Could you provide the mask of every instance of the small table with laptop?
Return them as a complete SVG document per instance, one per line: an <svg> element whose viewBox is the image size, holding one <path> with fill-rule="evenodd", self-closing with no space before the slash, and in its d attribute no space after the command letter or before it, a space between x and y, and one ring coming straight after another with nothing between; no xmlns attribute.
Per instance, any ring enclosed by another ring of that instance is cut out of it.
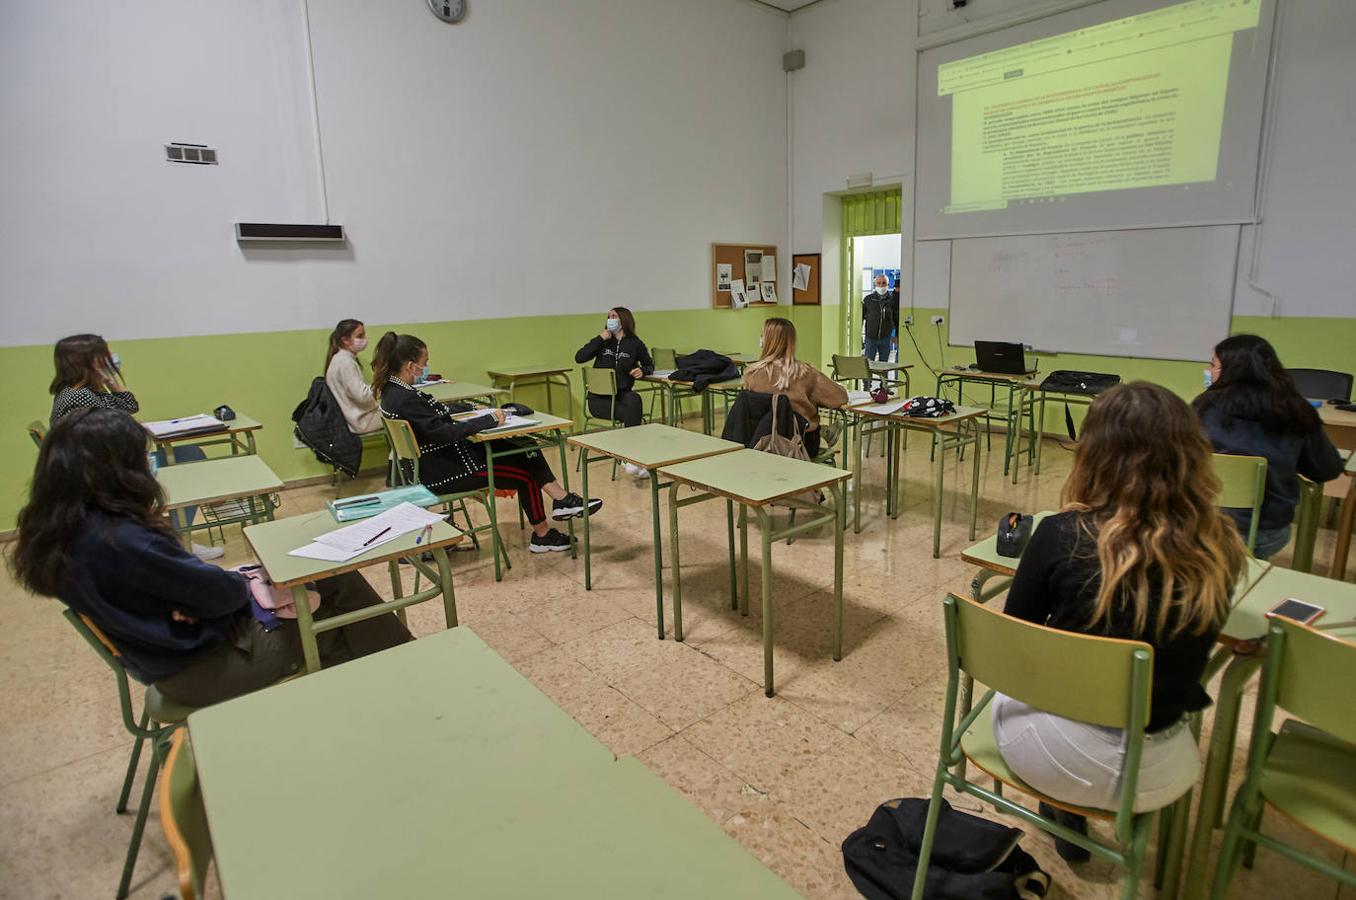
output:
<svg viewBox="0 0 1356 900"><path fill-rule="evenodd" d="M1005 435L1004 458L1004 476L1010 475L1015 484L1020 461L1021 419L1025 413L1032 438L1027 448L1028 465L1034 465L1039 442L1033 415L1035 406L1030 395L1040 387L1035 380L1036 366L1026 360L1024 346L1019 343L975 340L976 363L971 367L958 366L938 371L936 389L939 397L947 385L954 384L958 387L957 404L964 403L964 385L969 384L987 386L991 393L984 417L986 424L998 420L1002 421ZM1005 389L1007 393L1006 405L999 405L998 392ZM1015 455L1018 465L1012 464Z"/></svg>

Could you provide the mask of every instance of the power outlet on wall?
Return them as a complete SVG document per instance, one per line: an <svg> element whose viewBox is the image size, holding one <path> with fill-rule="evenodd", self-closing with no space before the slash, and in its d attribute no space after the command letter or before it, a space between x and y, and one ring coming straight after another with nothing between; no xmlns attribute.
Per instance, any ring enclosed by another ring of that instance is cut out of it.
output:
<svg viewBox="0 0 1356 900"><path fill-rule="evenodd" d="M913 315L908 315L904 317L903 324L907 327L911 327L913 324Z"/></svg>
<svg viewBox="0 0 1356 900"><path fill-rule="evenodd" d="M944 322L944 316L940 315L934 315L931 319L932 324L935 326L941 326Z"/></svg>

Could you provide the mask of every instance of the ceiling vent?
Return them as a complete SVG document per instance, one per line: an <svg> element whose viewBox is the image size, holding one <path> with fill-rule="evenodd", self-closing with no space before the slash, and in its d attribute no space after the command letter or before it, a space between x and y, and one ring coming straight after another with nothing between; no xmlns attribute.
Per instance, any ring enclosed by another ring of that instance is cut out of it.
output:
<svg viewBox="0 0 1356 900"><path fill-rule="evenodd" d="M170 143L165 145L166 157L167 161L175 163L183 163L199 165L218 165L217 150L203 145L179 143Z"/></svg>

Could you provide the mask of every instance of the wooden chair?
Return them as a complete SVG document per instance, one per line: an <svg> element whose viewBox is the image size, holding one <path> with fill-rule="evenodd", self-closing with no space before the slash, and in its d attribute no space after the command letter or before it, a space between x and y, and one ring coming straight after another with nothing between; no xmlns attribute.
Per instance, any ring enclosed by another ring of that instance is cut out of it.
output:
<svg viewBox="0 0 1356 900"><path fill-rule="evenodd" d="M159 782L161 824L175 862L181 900L195 900L202 897L207 874L214 854L192 748L186 732L181 729L173 733Z"/></svg>
<svg viewBox="0 0 1356 900"><path fill-rule="evenodd" d="M1356 645L1286 619L1276 618L1271 621L1266 657L1260 682L1246 772L1227 819L1211 896L1219 900L1225 897L1241 849L1246 859L1257 845L1321 872L1349 887L1356 887L1356 873L1300 850L1259 831L1263 807L1270 806L1307 831L1343 848L1348 853L1356 853L1356 717L1352 713L1351 685L1356 683ZM1278 708L1296 717L1284 722L1277 733L1271 732Z"/></svg>
<svg viewBox="0 0 1356 900"><path fill-rule="evenodd" d="M971 600L948 594L943 602L948 658L948 677L941 746L912 895L913 900L922 900L944 786L975 797L1001 811L1128 869L1121 897L1135 898L1153 816L1167 816L1170 828L1184 827L1190 794L1157 812L1133 812L1146 726L1149 719L1153 648L1142 642L1096 637L1043 627L1007 616ZM1013 773L1000 754L992 728L988 705L997 691L1053 715L1125 731L1127 750L1116 809L1112 810L1078 807L1044 796ZM1005 784L1058 809L1111 823L1114 840L1104 843L1094 836L1081 834L1002 795ZM956 718L960 684L963 673L990 688L979 703ZM967 760L993 778L993 790L966 779L962 763ZM1159 852L1159 868L1163 868L1164 854Z"/></svg>
<svg viewBox="0 0 1356 900"><path fill-rule="evenodd" d="M1250 524L1245 540L1248 551L1253 552L1259 527L1261 509L1266 490L1267 459L1255 456L1239 456L1215 453L1212 457L1214 470L1221 483L1221 489L1217 505L1222 508L1251 509Z"/></svg>
<svg viewBox="0 0 1356 900"><path fill-rule="evenodd" d="M471 520L466 501L473 500L481 504L489 518L489 505L493 500L487 487L471 491L457 492L437 495L451 517L460 512L465 524L463 531L470 536L475 547L479 548L478 533L491 532L496 580L502 580L501 559L504 569L511 569L511 563L500 535L491 518L486 524L477 526ZM394 462L395 483L406 485L420 484L419 467L421 452L410 423L404 420L387 418L383 421Z"/></svg>
<svg viewBox="0 0 1356 900"><path fill-rule="evenodd" d="M62 613L75 629L116 675L123 725L135 739L116 809L118 813L125 813L144 743L151 741L151 754L117 893L119 900L127 897L141 842L157 775L164 758L170 736L194 709L177 704L165 698L153 685L145 688L141 714L139 718L134 714L129 678L119 650L92 621L67 607Z"/></svg>

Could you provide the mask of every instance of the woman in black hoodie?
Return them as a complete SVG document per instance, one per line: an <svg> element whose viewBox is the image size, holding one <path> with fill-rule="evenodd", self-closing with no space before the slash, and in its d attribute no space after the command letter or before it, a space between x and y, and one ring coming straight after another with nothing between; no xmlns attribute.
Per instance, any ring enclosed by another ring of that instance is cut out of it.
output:
<svg viewBox="0 0 1356 900"><path fill-rule="evenodd" d="M611 397L589 393L587 399L590 415L602 419L621 422L624 428L640 425L643 417L643 400L633 388L637 378L654 373L654 364L647 347L636 333L635 319L630 310L624 307L615 307L609 311L605 330L593 338L575 354L576 363L582 364L592 360L594 368L612 369L616 374L616 396Z"/></svg>
<svg viewBox="0 0 1356 900"><path fill-rule="evenodd" d="M1298 391L1269 342L1258 336L1243 334L1229 337L1215 347L1210 369L1211 384L1192 404L1216 452L1225 454L1261 456L1267 460L1266 484L1254 554L1258 559L1266 559L1285 547L1290 537L1290 524L1300 497L1299 475L1320 483L1340 476L1345 463L1327 436L1317 413ZM1251 525L1251 510L1225 510L1245 535Z"/></svg>

